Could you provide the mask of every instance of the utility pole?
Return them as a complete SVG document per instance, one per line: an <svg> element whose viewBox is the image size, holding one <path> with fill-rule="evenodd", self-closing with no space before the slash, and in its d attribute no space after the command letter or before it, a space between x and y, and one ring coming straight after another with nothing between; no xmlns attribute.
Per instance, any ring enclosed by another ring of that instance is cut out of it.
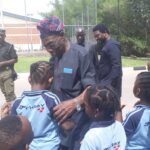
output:
<svg viewBox="0 0 150 150"><path fill-rule="evenodd" d="M26 26L27 32L27 39L28 51L30 51L29 43L28 39L29 41L29 32L28 23L27 18L28 20L27 15L26 2L26 0L24 0L24 3L25 15Z"/></svg>
<svg viewBox="0 0 150 150"><path fill-rule="evenodd" d="M94 0L95 7L94 5L95 9L95 24L97 24L97 0Z"/></svg>
<svg viewBox="0 0 150 150"><path fill-rule="evenodd" d="M1 27L4 28L3 13L3 4L2 0L0 0L0 13L1 23Z"/></svg>
<svg viewBox="0 0 150 150"><path fill-rule="evenodd" d="M82 13L82 29L83 27L83 11Z"/></svg>
<svg viewBox="0 0 150 150"><path fill-rule="evenodd" d="M88 34L89 32L89 6L87 6L87 20L88 30ZM88 35L88 43L89 41L89 33Z"/></svg>
<svg viewBox="0 0 150 150"><path fill-rule="evenodd" d="M120 13L119 15L120 11L120 2L121 1L117 0L117 7L118 19L117 18L118 22L117 20L118 28L118 33L117 40L119 40L120 34L120 21L119 23L120 19Z"/></svg>
<svg viewBox="0 0 150 150"><path fill-rule="evenodd" d="M65 24L65 20L64 7L64 0L62 0L62 8L63 20L64 25Z"/></svg>
<svg viewBox="0 0 150 150"><path fill-rule="evenodd" d="M28 14L26 15L30 18L28 18L30 22L29 21L28 26L29 24L28 29L30 29L30 47L32 52L33 50L33 44L32 31L32 22L31 17L34 15L32 14Z"/></svg>

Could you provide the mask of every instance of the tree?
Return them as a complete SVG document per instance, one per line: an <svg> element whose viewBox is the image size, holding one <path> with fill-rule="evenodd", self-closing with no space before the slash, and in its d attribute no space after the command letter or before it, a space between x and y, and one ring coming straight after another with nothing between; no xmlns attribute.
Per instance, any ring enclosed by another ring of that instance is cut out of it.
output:
<svg viewBox="0 0 150 150"><path fill-rule="evenodd" d="M147 43L147 45L150 41L149 38L150 40L150 1L148 0L127 0L128 15L130 12L130 18L132 18L131 25L132 30L136 33L136 38L138 35L139 39L144 39Z"/></svg>
<svg viewBox="0 0 150 150"><path fill-rule="evenodd" d="M44 16L53 15L57 15L62 19L64 18L65 25L69 25L65 27L67 35L70 37L74 36L75 29L77 26L88 25L95 25L96 21L96 15L94 14L97 14L97 20L98 24L100 22L106 24L109 28L111 32L112 35L122 41L123 43L124 52L128 55L133 54L140 56L140 55L144 56L147 51L147 47L149 46L150 48L150 0L75 0L74 1L70 0L56 0L50 4L53 5L54 9L50 12L48 14L44 14ZM97 13L95 13L95 5L96 7L97 5ZM89 26L84 28L89 30ZM94 4L97 1L96 5Z"/></svg>

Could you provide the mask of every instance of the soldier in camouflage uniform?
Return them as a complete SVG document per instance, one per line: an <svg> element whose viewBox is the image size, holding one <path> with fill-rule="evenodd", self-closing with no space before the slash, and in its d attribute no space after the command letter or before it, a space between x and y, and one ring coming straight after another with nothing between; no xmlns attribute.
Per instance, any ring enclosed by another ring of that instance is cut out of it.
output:
<svg viewBox="0 0 150 150"><path fill-rule="evenodd" d="M0 29L0 86L1 90L4 95L7 102L13 101L16 97L14 91L14 82L12 76L12 67L17 61L17 55L13 45L5 41L5 37L6 37L5 31L4 29Z"/></svg>

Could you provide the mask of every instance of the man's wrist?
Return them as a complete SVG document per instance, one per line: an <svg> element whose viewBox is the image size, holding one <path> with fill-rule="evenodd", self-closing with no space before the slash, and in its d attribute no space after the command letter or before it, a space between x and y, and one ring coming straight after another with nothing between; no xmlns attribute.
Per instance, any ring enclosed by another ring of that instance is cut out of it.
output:
<svg viewBox="0 0 150 150"><path fill-rule="evenodd" d="M78 112L81 111L82 108L80 103L78 99L74 99L76 107L76 109Z"/></svg>

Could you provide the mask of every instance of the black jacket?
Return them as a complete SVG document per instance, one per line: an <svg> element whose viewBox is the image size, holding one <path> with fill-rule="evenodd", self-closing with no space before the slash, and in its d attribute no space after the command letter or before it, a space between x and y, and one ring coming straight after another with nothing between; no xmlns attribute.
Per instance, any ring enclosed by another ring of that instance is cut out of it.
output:
<svg viewBox="0 0 150 150"><path fill-rule="evenodd" d="M105 42L103 47L101 50L96 48L96 45L93 45L90 49L90 55L95 67L96 71L97 79L99 84L106 85L111 85L115 89L119 96L119 97L121 96L121 92L122 76L122 69L121 56L121 52L120 43L114 40L110 39ZM99 54L100 60L98 60L98 54Z"/></svg>

